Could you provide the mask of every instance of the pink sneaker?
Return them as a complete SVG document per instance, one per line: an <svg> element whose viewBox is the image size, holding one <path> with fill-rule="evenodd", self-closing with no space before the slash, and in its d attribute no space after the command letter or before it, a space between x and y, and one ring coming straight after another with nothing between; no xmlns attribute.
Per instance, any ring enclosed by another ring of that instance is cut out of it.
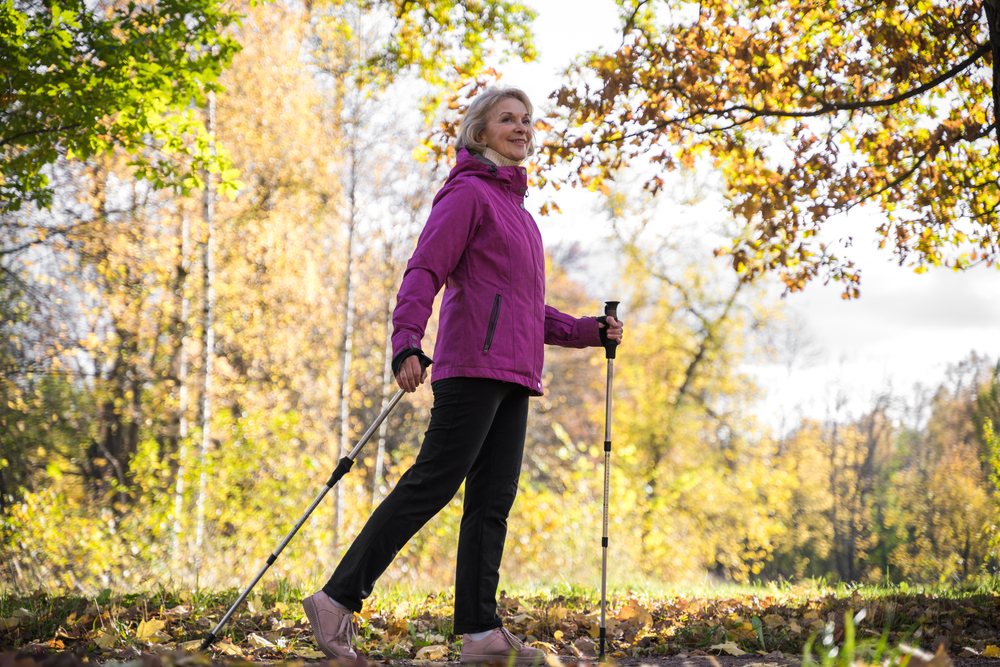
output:
<svg viewBox="0 0 1000 667"><path fill-rule="evenodd" d="M302 603L313 630L317 645L327 657L334 659L352 661L358 657L354 647L357 636L353 612L336 606L324 592L320 591L304 599Z"/></svg>
<svg viewBox="0 0 1000 667"><path fill-rule="evenodd" d="M528 647L505 628L501 627L496 629L488 636L480 640L472 641L467 633L463 637L463 643L459 663L466 664L501 663L505 665L545 665L546 661L545 654L541 650Z"/></svg>

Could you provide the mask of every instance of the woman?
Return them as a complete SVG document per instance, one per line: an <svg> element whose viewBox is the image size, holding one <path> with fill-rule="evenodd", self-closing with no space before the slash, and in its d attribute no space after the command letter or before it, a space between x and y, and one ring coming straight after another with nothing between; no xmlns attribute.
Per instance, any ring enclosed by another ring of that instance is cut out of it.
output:
<svg viewBox="0 0 1000 667"><path fill-rule="evenodd" d="M420 346L437 291L447 285L440 311L430 424L415 462L374 512L322 590L302 601L320 647L331 658L355 660L353 613L360 612L377 579L413 534L451 500L465 479L466 486L456 565L454 631L464 635L460 662L477 663L514 660L517 665L544 662L544 656L506 631L496 611L496 596L508 514L516 494L525 437L529 396L542 396L543 343L578 348L622 340L622 324L613 318L574 318L544 304L544 254L539 229L524 208L527 180L522 161L534 152L530 101L521 90L492 88L477 96L466 113L457 140L457 164L435 200L428 220L405 271L393 316L393 370L400 388L413 393L425 380L428 360Z"/></svg>

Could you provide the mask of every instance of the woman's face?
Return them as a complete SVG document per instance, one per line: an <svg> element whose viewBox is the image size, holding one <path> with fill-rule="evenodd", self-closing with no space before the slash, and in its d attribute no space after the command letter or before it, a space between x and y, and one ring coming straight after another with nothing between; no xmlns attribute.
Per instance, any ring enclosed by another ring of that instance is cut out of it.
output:
<svg viewBox="0 0 1000 667"><path fill-rule="evenodd" d="M506 158L517 161L524 160L527 156L528 145L532 136L531 119L524 104L515 98L504 98L490 111L483 139L487 146Z"/></svg>

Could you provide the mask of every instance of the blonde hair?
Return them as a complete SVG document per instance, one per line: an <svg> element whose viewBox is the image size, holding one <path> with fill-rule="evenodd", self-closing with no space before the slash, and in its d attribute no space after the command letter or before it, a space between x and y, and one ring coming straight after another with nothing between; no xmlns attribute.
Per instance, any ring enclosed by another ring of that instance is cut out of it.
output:
<svg viewBox="0 0 1000 667"><path fill-rule="evenodd" d="M481 152L486 148L486 144L476 140L486 130L489 114L496 105L505 99L515 99L524 104L529 116L533 116L533 107L528 97L522 90L515 88L509 88L489 87L472 101L462 120L456 139L456 150L464 146L470 151ZM527 155L530 156L536 153L533 132L527 146Z"/></svg>

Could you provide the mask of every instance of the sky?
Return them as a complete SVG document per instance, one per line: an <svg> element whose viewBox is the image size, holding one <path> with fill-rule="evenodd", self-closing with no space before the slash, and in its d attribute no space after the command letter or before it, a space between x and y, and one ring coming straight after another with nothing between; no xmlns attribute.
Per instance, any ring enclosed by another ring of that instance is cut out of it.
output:
<svg viewBox="0 0 1000 667"><path fill-rule="evenodd" d="M943 379L948 366L967 358L972 351L996 361L1000 356L1000 269L981 266L958 274L947 269L931 270L922 276L896 264L890 252L877 250L874 230L880 219L878 211L864 210L828 222L825 231L827 241L850 237L854 240L848 254L862 271L861 299L842 300L839 285L814 281L803 291L781 299L788 316L798 321L812 353L806 363L788 368L780 363L748 364L745 368L766 392L757 412L763 421L777 427L789 418L826 416L837 393L847 396L846 413L857 415L867 407L875 394L890 388L905 395L917 383L932 387ZM608 0L533 0L529 3L538 13L535 28L540 59L531 63L509 63L496 66L503 74L502 83L523 88L538 108L544 106L548 94L558 86L560 72L581 52L618 45L616 5ZM596 253L596 264L601 265L600 249L609 230L587 195L571 193L560 199L563 216L538 216L543 197L529 198L527 203L536 218L547 246L576 241ZM695 214L709 217L726 215L720 201L708 201ZM598 299L613 297L595 293Z"/></svg>

